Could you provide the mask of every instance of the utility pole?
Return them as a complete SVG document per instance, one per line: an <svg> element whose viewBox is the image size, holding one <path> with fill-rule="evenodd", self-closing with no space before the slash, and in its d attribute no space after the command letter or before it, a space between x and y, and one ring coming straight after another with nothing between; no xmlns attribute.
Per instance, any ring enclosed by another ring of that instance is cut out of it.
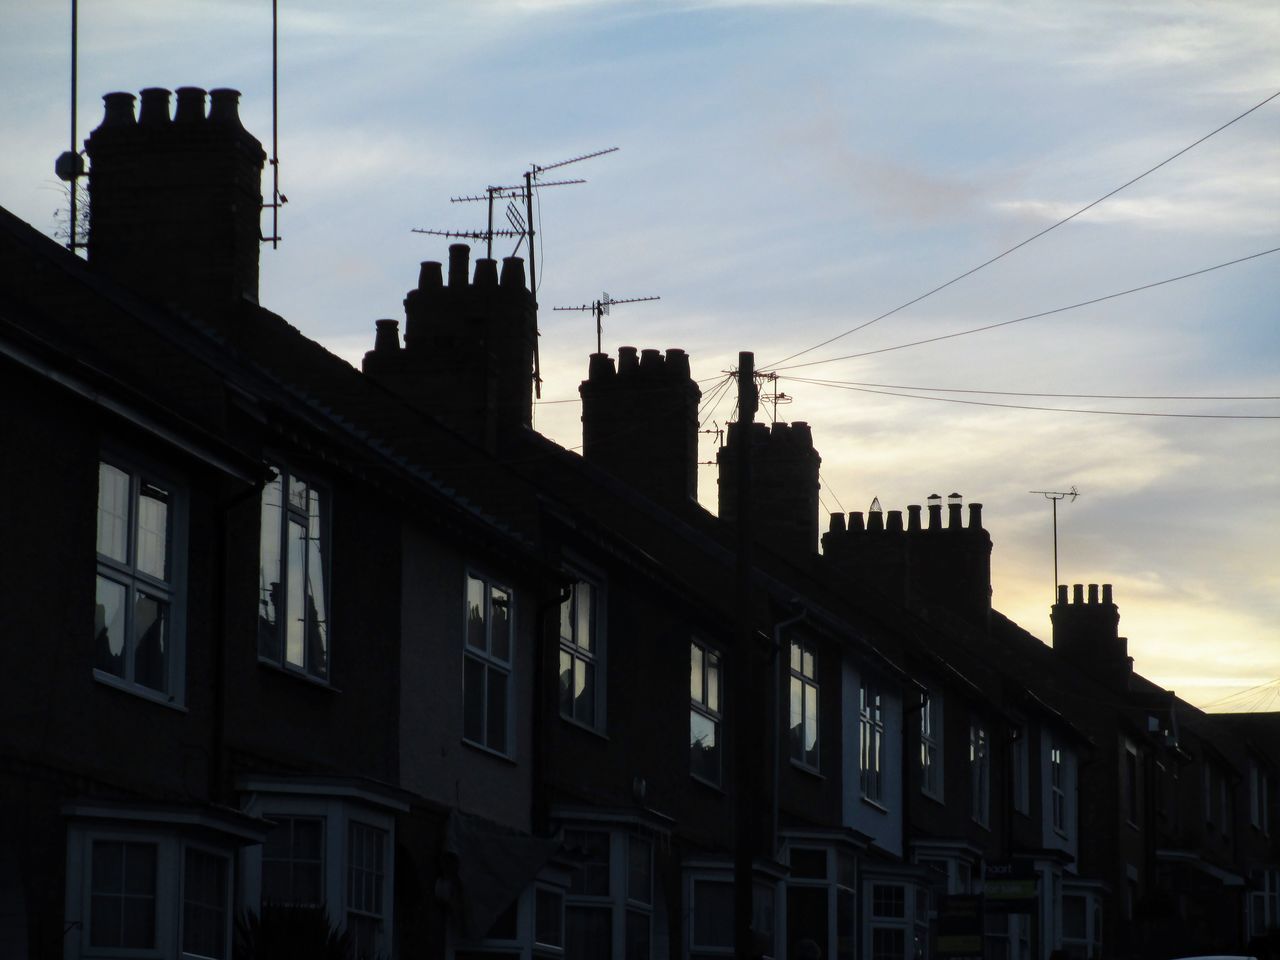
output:
<svg viewBox="0 0 1280 960"><path fill-rule="evenodd" d="M1072 485L1069 491L1065 492L1051 491L1029 491L1035 494L1041 494L1052 503L1053 529L1054 577L1054 581L1052 594L1053 602L1057 603L1057 592L1059 583L1056 509L1058 501L1068 498L1073 502L1079 494L1076 486Z"/></svg>
<svg viewBox="0 0 1280 960"><path fill-rule="evenodd" d="M750 721L768 713L755 700L758 688L751 581L752 564L751 495L752 465L751 459L752 428L759 401L754 375L754 354L744 351L739 354L738 372L738 449L736 467L737 491L736 517L737 539L737 606L739 613L739 638L737 654L728 664L734 695L730 702L734 715L726 726L733 730L734 843L734 951L736 960L752 960L753 876L754 857L758 843L759 793L757 786L760 757L753 755L760 742L751 734L759 725Z"/></svg>

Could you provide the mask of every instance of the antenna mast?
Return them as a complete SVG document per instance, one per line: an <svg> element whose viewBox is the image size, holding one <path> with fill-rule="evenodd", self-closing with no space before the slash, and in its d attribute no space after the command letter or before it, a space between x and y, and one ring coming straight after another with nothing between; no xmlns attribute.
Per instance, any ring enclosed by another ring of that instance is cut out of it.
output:
<svg viewBox="0 0 1280 960"><path fill-rule="evenodd" d="M1033 493L1042 495L1052 503L1053 523L1054 576L1053 598L1056 603L1059 578L1058 565L1058 549L1056 511L1058 501L1068 498L1073 502L1078 497L1079 493L1075 485L1072 485L1069 491L1065 492L1051 491L1029 491Z"/></svg>
<svg viewBox="0 0 1280 960"><path fill-rule="evenodd" d="M594 313L596 321L597 343L597 353L603 353L602 346L602 318L610 313L610 305L639 302L654 301L662 299L658 296L652 296L616 299L603 292L601 299L594 301L590 304L575 306L564 306L554 307L553 311L590 311Z"/></svg>
<svg viewBox="0 0 1280 960"><path fill-rule="evenodd" d="M286 197L280 192L279 182L278 133L278 0L272 0L272 155L269 161L272 171L273 185L272 202L263 206L272 208L273 222L271 236L261 238L271 242L273 249L277 249L281 238L279 232L279 212L282 205L288 202Z"/></svg>
<svg viewBox="0 0 1280 960"><path fill-rule="evenodd" d="M55 160L55 174L69 186L69 230L66 247L73 252L81 245L77 238L78 226L77 208L78 200L78 180L85 174L84 160L77 147L77 110L78 28L78 0L71 0L71 56L70 85L70 148Z"/></svg>

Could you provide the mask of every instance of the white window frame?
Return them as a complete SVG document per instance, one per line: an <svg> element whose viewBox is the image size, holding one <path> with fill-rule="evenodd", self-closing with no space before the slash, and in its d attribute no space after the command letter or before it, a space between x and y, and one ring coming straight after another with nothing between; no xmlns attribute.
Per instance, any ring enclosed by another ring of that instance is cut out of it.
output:
<svg viewBox="0 0 1280 960"><path fill-rule="evenodd" d="M901 877L871 875L864 877L864 889L862 906L864 935L862 955L869 960L874 957L875 932L879 930L900 931L903 938L903 958L921 957L926 960L929 955L929 911L920 909L928 906L930 899L928 888ZM902 895L902 916L892 916L876 911L876 894L878 889L894 889ZM917 953L917 943L923 944L923 952Z"/></svg>
<svg viewBox="0 0 1280 960"><path fill-rule="evenodd" d="M723 715L724 699L724 658L718 649L699 639L693 638L690 642L690 774L695 779L719 788L723 779L724 757ZM716 744L716 767L713 780L693 769L694 723L697 716L711 724ZM699 654L701 664L700 677L694 678L693 666L695 651Z"/></svg>
<svg viewBox="0 0 1280 960"><path fill-rule="evenodd" d="M96 680L169 706L183 707L185 697L187 508L187 486L173 474L144 458L109 448L98 454L97 491L95 498L98 533L95 540L96 569L95 582L95 609L97 579L102 578L125 588L123 645L124 677L96 666L92 673ZM133 637L135 610L134 599L139 591L153 595L168 607L167 661L164 667L164 689L158 689L134 679L134 653L137 645ZM145 485L154 486L168 494L166 557L167 579L160 579L139 568L137 554L138 501ZM128 502L125 523L125 558L121 560L99 552L102 516L101 489L104 465L128 476ZM99 638L93 637L95 658Z"/></svg>
<svg viewBox="0 0 1280 960"><path fill-rule="evenodd" d="M250 815L271 821L277 817L316 819L322 820L321 894L332 924L345 931L351 906L348 886L350 823L356 822L381 831L384 841L383 858L384 874L382 927L378 934L379 952L389 955L394 942L395 866L395 814L409 812L409 804L394 796L343 783L309 783L274 777L251 778L236 784L243 796L242 809ZM263 846L247 847L241 858L240 871L241 906L257 912L262 908Z"/></svg>
<svg viewBox="0 0 1280 960"><path fill-rule="evenodd" d="M609 911L610 955L614 957L626 956L629 915L643 916L647 923L651 957L656 957L654 913L658 894L654 838L644 831L603 822L575 822L565 825L566 843L573 834L584 833L603 835L608 853L608 891L603 894L573 893L571 883L563 898L564 920L562 927L562 941L567 952L569 913L575 908ZM648 862L649 889L647 901L632 896L630 872L634 842L643 845Z"/></svg>
<svg viewBox="0 0 1280 960"><path fill-rule="evenodd" d="M985 727L981 721L973 719L970 724L970 736L969 751L971 818L982 827L989 828L990 814L990 741Z"/></svg>
<svg viewBox="0 0 1280 960"><path fill-rule="evenodd" d="M280 459L270 459L267 465L275 477L264 486L260 500L258 612L258 656L260 661L321 683L331 683L332 665L332 512L329 488L304 471L294 471ZM291 579L289 544L291 527L301 527L307 548L303 551L300 578L303 606L310 601L318 606L314 628L321 630L319 657L312 653L317 640L311 635L313 625L308 617L295 617L289 590ZM277 528L275 532L280 579L274 584L278 601L271 601L272 585L263 581L263 549L269 515L274 515ZM301 622L301 648L296 657L289 650L289 624ZM303 485L307 495L306 507L293 503L292 488L294 483ZM320 569L319 597L313 594L313 566L318 559ZM281 502L269 504L267 499L273 486L279 490ZM274 608L275 624L266 625L266 611Z"/></svg>
<svg viewBox="0 0 1280 960"><path fill-rule="evenodd" d="M721 870L708 864L685 870L683 903L686 907L687 924L685 941L686 957L734 957L732 930L727 944L716 944L700 943L696 940L697 932L697 894L699 885L705 884L723 887L733 896L733 872L727 865Z"/></svg>
<svg viewBox="0 0 1280 960"><path fill-rule="evenodd" d="M1067 796L1068 777L1067 758L1060 744L1055 740L1051 740L1049 764L1050 770L1050 791L1051 825L1055 832L1064 837L1069 835Z"/></svg>
<svg viewBox="0 0 1280 960"><path fill-rule="evenodd" d="M487 936L473 942L449 942L444 955L449 960L460 958L481 957L496 960L557 960L564 956L564 942L566 931L565 895L567 890L562 883L567 881L558 870L544 870L535 881L525 888L513 904L515 926L513 938ZM546 894L555 898L561 943L555 944L538 940L538 894Z"/></svg>
<svg viewBox="0 0 1280 960"><path fill-rule="evenodd" d="M593 671L594 681L593 705L589 716L580 716L577 701L571 694L567 710L563 690L558 691L560 700L560 715L563 719L603 734L607 726L606 694L607 690L606 603L605 591L599 578L579 575L579 579L571 585L569 598L562 602L559 632L559 662L558 680L564 676L568 664L569 692L577 690L580 672ZM581 635L583 628L581 611L583 586L589 594L585 644ZM569 632L566 636L566 614Z"/></svg>
<svg viewBox="0 0 1280 960"><path fill-rule="evenodd" d="M68 828L67 855L66 917L77 921L75 930L67 934L67 956L87 960L94 958L109 960L180 957L208 960L204 955L184 952L184 908L186 896L186 858L189 850L196 850L224 861L223 889L224 923L222 960L232 960L235 908L234 893L238 839L229 839L226 846L188 836L182 825L164 822L148 822L144 818L111 823L74 821ZM155 920L152 948L92 946L94 919L92 881L94 847L96 843L144 844L155 849Z"/></svg>
<svg viewBox="0 0 1280 960"><path fill-rule="evenodd" d="M884 750L885 736L884 697L879 685L868 679L863 679L859 688L859 780L860 794L863 800L882 807L884 802L884 781L885 777Z"/></svg>
<svg viewBox="0 0 1280 960"><path fill-rule="evenodd" d="M513 712L517 632L516 625L517 605L515 592L502 582L475 570L468 570L465 579L463 626L463 707L464 711L463 742L506 758L515 757ZM483 697L480 713L482 727L479 739L467 735L466 727L466 661L478 663L484 672ZM481 648L470 643L470 596L472 582L480 583L484 602L485 646ZM493 595L496 590L506 594L508 605L507 634L507 654L505 658L494 649ZM495 673L505 679L501 745L496 745L496 733L489 728L489 703L491 678Z"/></svg>
<svg viewBox="0 0 1280 960"><path fill-rule="evenodd" d="M923 794L940 802L944 801L944 738L943 715L944 707L942 697L937 691L930 689L923 694L920 712L920 748L921 790Z"/></svg>
<svg viewBox="0 0 1280 960"><path fill-rule="evenodd" d="M785 861L794 867L796 851L823 854L823 876L799 876L794 870L787 878L784 886L783 913L788 909L787 900L792 889L803 888L824 890L827 902L827 928L819 945L825 956L833 956L840 933L840 909L842 904L847 904L854 914L849 919L849 926L856 932L858 928L859 912L857 889L857 862L853 854L846 849L833 846L819 838L809 839L798 835L786 843ZM793 931L787 931L787 941L794 943L796 935Z"/></svg>
<svg viewBox="0 0 1280 960"><path fill-rule="evenodd" d="M820 754L822 745L820 733L820 688L817 675L817 655L814 651L812 642L802 639L795 639L790 642L789 681L788 689L790 706L789 749L791 761L798 766L816 772L820 770ZM790 734L799 726L799 741ZM796 716L797 692L799 696L799 717ZM812 738L812 750L805 748Z"/></svg>

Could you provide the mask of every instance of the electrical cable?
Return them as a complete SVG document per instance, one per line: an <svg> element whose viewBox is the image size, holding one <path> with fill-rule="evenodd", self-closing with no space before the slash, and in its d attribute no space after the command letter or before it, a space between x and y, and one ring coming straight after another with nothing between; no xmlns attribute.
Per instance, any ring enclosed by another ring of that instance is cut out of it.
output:
<svg viewBox="0 0 1280 960"><path fill-rule="evenodd" d="M955 283L970 276L1072 220L1163 167L1260 108L1280 96L1279 90L1232 119L1133 178L1067 216L991 258L922 294L874 318L819 343L804 349L768 366L775 368L809 352L830 344L891 316L945 289Z"/></svg>
<svg viewBox="0 0 1280 960"><path fill-rule="evenodd" d="M834 380L788 376L780 378L813 385L862 387L935 393L950 393L1026 397L1077 399L1195 401L1271 401L1280 400L1280 395L1272 396L1155 395L1047 393L931 387Z"/></svg>
<svg viewBox="0 0 1280 960"><path fill-rule="evenodd" d="M1280 247L1275 247L1263 251L1183 274L1061 307L965 330L901 344L846 355L785 366L775 366L771 369L776 372L864 357L942 341L994 329L1029 320L1041 318L1092 305L1190 278L1272 254L1280 251Z"/></svg>

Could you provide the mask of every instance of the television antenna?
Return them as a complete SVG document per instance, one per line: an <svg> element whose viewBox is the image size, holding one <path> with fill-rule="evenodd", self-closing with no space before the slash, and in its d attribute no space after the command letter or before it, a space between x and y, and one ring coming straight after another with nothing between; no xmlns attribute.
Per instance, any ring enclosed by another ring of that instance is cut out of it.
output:
<svg viewBox="0 0 1280 960"><path fill-rule="evenodd" d="M603 317L609 315L611 305L661 300L660 296L652 296L629 298L613 298L607 293L603 293L601 298L590 303L577 306L562 306L554 307L553 311L591 311L595 315L597 335L597 353L602 353L602 323Z"/></svg>
<svg viewBox="0 0 1280 960"><path fill-rule="evenodd" d="M1078 497L1079 493L1076 486L1072 485L1069 491L1064 492L1054 491L1030 491L1030 493L1043 495L1047 500L1051 501L1053 510L1053 537L1054 559L1054 580L1053 599L1056 604L1059 575L1058 570L1058 548L1056 514L1058 501L1069 498L1072 503Z"/></svg>
<svg viewBox="0 0 1280 960"><path fill-rule="evenodd" d="M70 110L70 148L58 156L55 162L55 173L59 179L68 184L69 202L69 229L66 247L73 252L83 244L77 238L78 228L77 210L79 181L85 174L84 158L77 145L77 77L78 55L78 0L71 0Z"/></svg>
<svg viewBox="0 0 1280 960"><path fill-rule="evenodd" d="M530 290L533 296L536 324L537 294L539 286L535 255L534 200L535 191L545 187L564 186L585 183L586 179L550 180L538 179L547 172L618 151L621 148L615 146L544 165L533 163L523 175L523 183L486 187L484 193L449 198L452 203L485 202L488 208L487 227L483 230L455 230L413 229L414 233L479 240L485 240L488 258L492 259L492 241L495 236L517 237L517 241L512 255L525 243L528 251ZM535 326L534 357L534 384L536 397L541 398L540 354L538 339L540 335ZM495 200L506 199L505 216L512 229L494 229ZM520 209L519 201L523 201L523 210Z"/></svg>
<svg viewBox="0 0 1280 960"><path fill-rule="evenodd" d="M757 378L763 383L768 382L771 386L772 393L762 393L760 399L772 405L771 421L777 422L777 408L779 404L790 404L794 399L778 389L777 382L780 376L775 372L762 372L757 374Z"/></svg>
<svg viewBox="0 0 1280 960"><path fill-rule="evenodd" d="M279 213L282 206L288 202L287 197L281 193L279 180L278 133L278 0L272 0L272 157L267 161L272 171L272 201L262 206L272 210L272 229L270 237L261 237L262 242L270 241L273 249L277 249L281 240L279 229Z"/></svg>

